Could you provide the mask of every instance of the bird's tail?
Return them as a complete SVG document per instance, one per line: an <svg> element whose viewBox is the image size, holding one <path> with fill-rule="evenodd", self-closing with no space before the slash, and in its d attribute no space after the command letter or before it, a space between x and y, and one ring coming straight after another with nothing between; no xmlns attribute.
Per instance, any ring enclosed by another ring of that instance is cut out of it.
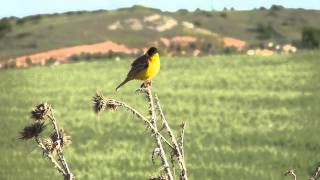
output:
<svg viewBox="0 0 320 180"><path fill-rule="evenodd" d="M131 80L127 78L125 80L116 87L116 91L118 91L118 89L129 81Z"/></svg>

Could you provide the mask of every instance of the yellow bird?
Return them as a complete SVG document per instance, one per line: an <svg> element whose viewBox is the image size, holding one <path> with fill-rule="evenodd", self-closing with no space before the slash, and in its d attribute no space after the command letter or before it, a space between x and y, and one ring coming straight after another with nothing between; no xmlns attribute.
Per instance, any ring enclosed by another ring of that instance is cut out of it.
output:
<svg viewBox="0 0 320 180"><path fill-rule="evenodd" d="M116 88L116 92L118 89L129 81L136 79L139 80L143 80L146 82L150 82L151 84L151 79L159 72L160 68L160 59L157 48L153 47L150 47L146 53L138 58L131 64L131 68L127 75L126 79Z"/></svg>

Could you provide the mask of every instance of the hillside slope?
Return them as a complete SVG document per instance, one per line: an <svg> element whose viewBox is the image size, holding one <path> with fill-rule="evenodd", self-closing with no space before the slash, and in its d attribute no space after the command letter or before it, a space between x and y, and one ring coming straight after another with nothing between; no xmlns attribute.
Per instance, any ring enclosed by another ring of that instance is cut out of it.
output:
<svg viewBox="0 0 320 180"><path fill-rule="evenodd" d="M185 10L180 10L176 12L163 12L159 10L138 6L109 11L104 10L89 12L70 12L62 14L44 15L40 15L32 16L21 19L13 18L1 20L8 21L11 26L0 39L0 59L4 59L42 51L77 45L88 44L103 42L108 40L125 45L129 47L142 48L153 44L162 37L170 37L180 35L190 35L210 42L215 49L221 47L220 36L230 36L254 43L273 40L273 41L288 42L299 39L302 27L307 26L311 26L320 28L320 11L293 9L269 10L235 11L205 11L197 10L193 12L189 12ZM263 28L268 27L272 32L269 38L260 38L261 34L256 31L258 27Z"/></svg>

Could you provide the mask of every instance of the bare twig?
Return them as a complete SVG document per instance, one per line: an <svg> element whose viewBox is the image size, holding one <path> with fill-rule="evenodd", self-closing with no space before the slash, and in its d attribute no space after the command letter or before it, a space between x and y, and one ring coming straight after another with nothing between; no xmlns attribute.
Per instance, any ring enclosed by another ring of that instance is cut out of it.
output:
<svg viewBox="0 0 320 180"><path fill-rule="evenodd" d="M159 112L163 123L169 135L174 146L174 153L178 160L180 169L180 179L182 180L186 180L188 179L187 176L186 168L183 155L181 152L180 146L179 146L174 134L169 125L167 120L166 119L161 107L159 99L156 95L155 97L157 108Z"/></svg>
<svg viewBox="0 0 320 180"><path fill-rule="evenodd" d="M162 165L166 174L168 180L173 180L173 178L170 167L168 162L167 157L163 148L161 141L161 137L158 132L156 121L156 113L155 111L153 99L150 87L147 87L146 92L147 100L149 104L149 113L151 117L151 119L150 121L154 128L153 131L154 134L155 132L155 138L156 144L160 151L159 150L159 155L161 159Z"/></svg>
<svg viewBox="0 0 320 180"><path fill-rule="evenodd" d="M109 104L111 103L115 105L116 106L122 107L128 110L133 114L139 118L137 119L141 119L140 120L144 121L153 132L161 137L161 138L167 145L173 149L174 148L173 145L170 144L168 140L164 137L157 131L154 130L156 130L152 123L145 117L135 109L127 104L123 102L115 100L107 100L107 104Z"/></svg>
<svg viewBox="0 0 320 180"><path fill-rule="evenodd" d="M184 159L184 139L185 129L186 123L184 122L182 122L181 127L181 133L180 138L179 145L181 152L181 153Z"/></svg>
<svg viewBox="0 0 320 180"><path fill-rule="evenodd" d="M292 175L294 179L295 180L297 180L297 175L296 177L295 170L294 169L290 169L284 173L284 176Z"/></svg>
<svg viewBox="0 0 320 180"><path fill-rule="evenodd" d="M313 174L309 179L310 180L316 180L318 178L320 171L320 165L318 165L315 170Z"/></svg>
<svg viewBox="0 0 320 180"><path fill-rule="evenodd" d="M48 159L48 160L52 162L54 166L58 171L60 173L65 177L66 176L66 172L65 171L53 157L48 150L44 145L39 138L40 137L35 137L35 140L40 147L43 151L43 153Z"/></svg>
<svg viewBox="0 0 320 180"><path fill-rule="evenodd" d="M119 101L112 99L108 99L103 96L104 95L98 94L93 98L94 106L94 112L99 113L108 110L116 110L121 107L130 112L134 115L139 119L143 121L147 128L151 130L151 135L154 139L156 147L152 152L152 162L154 163L155 154L160 157L163 170L161 171L162 175L156 177L152 177L149 179L160 179L173 180L175 176L172 175L172 171L175 171L175 158L177 158L180 170L179 175L181 180L187 180L187 173L183 154L181 148L183 147L178 142L171 129L162 111L158 97L154 100L151 90L150 86L143 86L136 91L143 93L146 97L146 100L148 104L148 109L149 117L147 118L134 108L124 102ZM171 142L168 141L160 132L157 126L157 119L156 106L159 110L162 123L163 127L160 129L167 129ZM170 148L170 157L166 155L166 153L162 143L165 142ZM169 165L169 157L171 160L172 166ZM184 132L184 126L183 129Z"/></svg>
<svg viewBox="0 0 320 180"><path fill-rule="evenodd" d="M74 178L74 177L69 168L66 160L63 154L63 151L61 145L61 139L59 130L57 124L57 122L54 116L52 109L50 109L51 114L48 114L49 119L50 119L53 126L53 128L57 135L57 139L55 143L55 147L57 151L58 158L62 165L65 171L66 171L65 180L70 180Z"/></svg>

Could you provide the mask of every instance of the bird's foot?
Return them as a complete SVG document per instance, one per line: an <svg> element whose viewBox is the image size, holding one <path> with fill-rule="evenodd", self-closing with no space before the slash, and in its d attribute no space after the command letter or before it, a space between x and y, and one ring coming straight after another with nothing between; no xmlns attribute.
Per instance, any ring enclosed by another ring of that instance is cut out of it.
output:
<svg viewBox="0 0 320 180"><path fill-rule="evenodd" d="M153 85L152 84L151 80L145 80L141 85L139 89L136 90L136 92L144 92L149 88Z"/></svg>
<svg viewBox="0 0 320 180"><path fill-rule="evenodd" d="M141 84L140 88L146 88L144 89L151 87L152 85L152 84L151 80L146 80Z"/></svg>

